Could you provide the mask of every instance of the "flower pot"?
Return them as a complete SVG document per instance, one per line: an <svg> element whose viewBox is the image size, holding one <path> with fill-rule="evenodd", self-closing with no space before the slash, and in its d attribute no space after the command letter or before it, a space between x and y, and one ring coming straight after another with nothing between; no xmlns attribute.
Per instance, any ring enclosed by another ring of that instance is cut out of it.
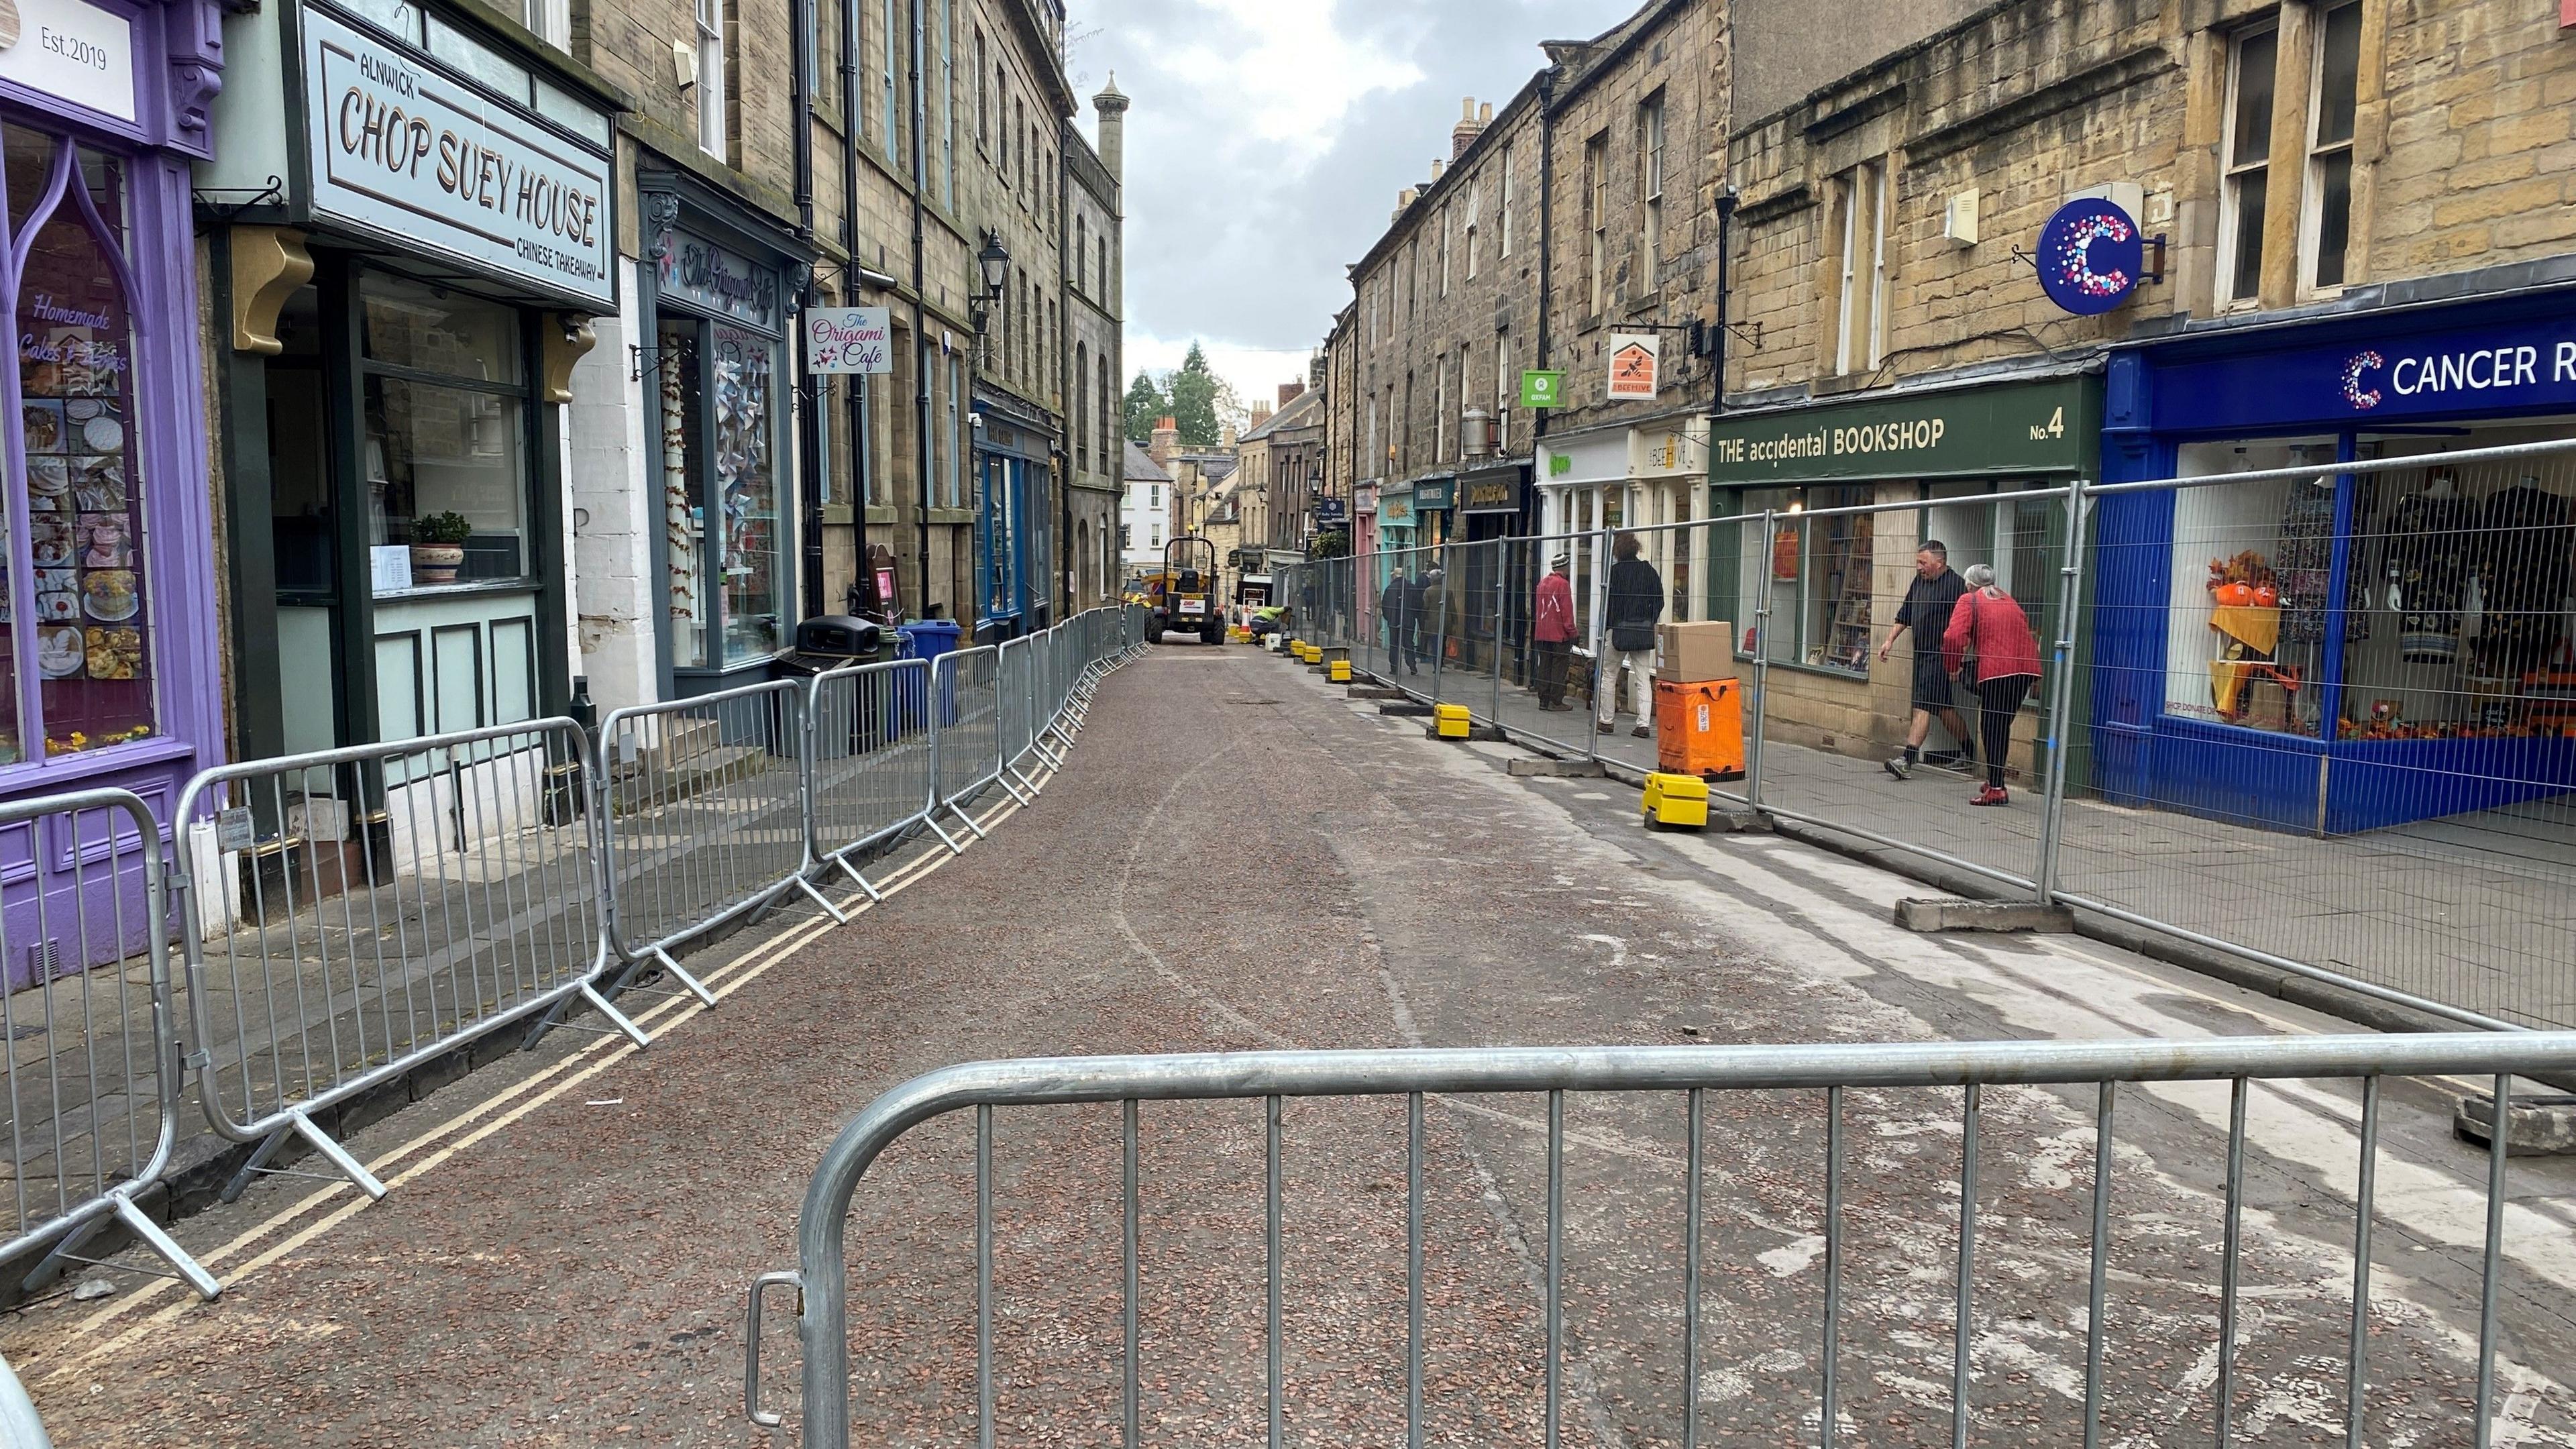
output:
<svg viewBox="0 0 2576 1449"><path fill-rule="evenodd" d="M431 544L413 544L411 548L413 583L417 585L453 584L464 559L465 550L459 545Z"/></svg>

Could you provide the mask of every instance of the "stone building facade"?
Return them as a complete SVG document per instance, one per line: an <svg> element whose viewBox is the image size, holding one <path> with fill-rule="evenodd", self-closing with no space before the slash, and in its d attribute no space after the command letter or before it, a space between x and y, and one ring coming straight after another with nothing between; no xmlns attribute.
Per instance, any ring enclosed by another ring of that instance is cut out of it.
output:
<svg viewBox="0 0 2576 1449"><path fill-rule="evenodd" d="M1743 117L1728 143L1737 208L1726 413L1714 475L1720 511L1930 500L1999 488L2032 491L2126 467L2147 477L2196 467L2192 419L2123 418L2101 377L2189 353L2198 337L2288 337L2332 319L2488 296L2537 295L2576 275L2568 97L2576 97L2576 52L2556 17L2515 3L2087 4L2031 0L1989 8L1833 78L1769 114ZM2056 619L2053 581L2035 561L2064 530L2052 507L2033 503L1881 514L1870 539L1719 542L1711 609L1742 620L1757 601L1756 558L1804 558L1800 578L1771 578L1776 715L1802 740L1869 755L1901 743L1910 679L1904 645L1885 663L1845 645L1886 636L1921 542L1937 537L1953 558L2035 573L2013 584L2044 622ZM2117 203L2161 249L2161 274L2098 318L2066 312L2043 295L2027 258L2052 212L2088 194ZM1730 464L1726 444L1857 421L1995 415L2011 427L1956 432L1939 457L1894 455L1878 470ZM2246 438L2231 454L2286 463L2294 450ZM1853 554L1834 597L1817 596L1836 548ZM2038 717L2026 710L2016 756L2026 766Z"/></svg>
<svg viewBox="0 0 2576 1449"><path fill-rule="evenodd" d="M1062 253L1066 343L1073 353L1066 370L1068 544L1066 550L1071 608L1078 610L1115 598L1119 572L1118 518L1123 479L1122 177L1126 99L1113 78L1093 100L1099 138L1096 146L1070 124L1063 128L1067 214L1070 228Z"/></svg>
<svg viewBox="0 0 2576 1449"><path fill-rule="evenodd" d="M1340 336L1349 382L1342 413L1352 441L1350 493L1370 510L1380 548L1440 543L1453 531L1445 504L1423 516L1410 506L1414 489L1454 481L1462 467L1530 453L1532 430L1517 401L1518 374L1540 355L1542 92L1535 78L1500 107L1468 100L1425 184L1402 192L1389 230L1350 271L1355 298Z"/></svg>

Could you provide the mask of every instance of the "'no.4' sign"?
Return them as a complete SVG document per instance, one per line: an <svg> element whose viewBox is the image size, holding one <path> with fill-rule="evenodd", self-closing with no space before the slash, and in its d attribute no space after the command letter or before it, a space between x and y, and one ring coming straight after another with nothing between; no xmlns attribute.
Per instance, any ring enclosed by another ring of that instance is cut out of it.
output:
<svg viewBox="0 0 2576 1449"><path fill-rule="evenodd" d="M888 374L892 373L890 308L881 307L808 308L804 313L808 370L816 374Z"/></svg>

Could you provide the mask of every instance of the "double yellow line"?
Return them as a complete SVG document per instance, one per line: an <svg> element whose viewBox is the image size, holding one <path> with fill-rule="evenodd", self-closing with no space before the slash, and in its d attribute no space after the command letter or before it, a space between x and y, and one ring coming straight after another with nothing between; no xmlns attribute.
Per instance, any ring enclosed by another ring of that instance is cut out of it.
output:
<svg viewBox="0 0 2576 1449"><path fill-rule="evenodd" d="M642 1050L622 1036L601 1036L536 1072L515 1081L366 1163L390 1193L604 1073ZM198 1261L231 1285L241 1282L376 1204L343 1180L309 1193L218 1247L198 1254ZM120 1319L130 1318L183 1287L175 1279L157 1279L67 1329L61 1340L81 1346L60 1362L44 1368L39 1353L21 1353L21 1368L43 1368L39 1381L49 1383L73 1375L151 1335L196 1305L191 1297L167 1303L108 1336ZM721 1002L837 928L829 917L820 915L700 975L711 993ZM676 995L632 1014L657 1039L710 1010L692 996ZM957 854L935 840L876 885L887 899L927 877ZM976 820L980 828L998 826L1024 807L1007 797ZM862 893L839 902L844 914L855 919L877 905ZM1042 767L1034 781L1041 786L1055 773ZM972 849L979 838L971 831L959 849Z"/></svg>

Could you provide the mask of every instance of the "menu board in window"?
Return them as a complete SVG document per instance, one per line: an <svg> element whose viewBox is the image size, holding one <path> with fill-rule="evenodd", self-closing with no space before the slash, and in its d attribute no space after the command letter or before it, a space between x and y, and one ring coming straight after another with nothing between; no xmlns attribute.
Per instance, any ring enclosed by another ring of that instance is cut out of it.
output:
<svg viewBox="0 0 2576 1449"><path fill-rule="evenodd" d="M68 185L89 187L96 223L67 192L35 236L18 296L16 316L23 400L21 430L27 464L28 534L26 551L47 755L67 755L151 736L156 730L141 491L135 456L131 321L99 223L121 229L120 180L114 164L86 155Z"/></svg>

